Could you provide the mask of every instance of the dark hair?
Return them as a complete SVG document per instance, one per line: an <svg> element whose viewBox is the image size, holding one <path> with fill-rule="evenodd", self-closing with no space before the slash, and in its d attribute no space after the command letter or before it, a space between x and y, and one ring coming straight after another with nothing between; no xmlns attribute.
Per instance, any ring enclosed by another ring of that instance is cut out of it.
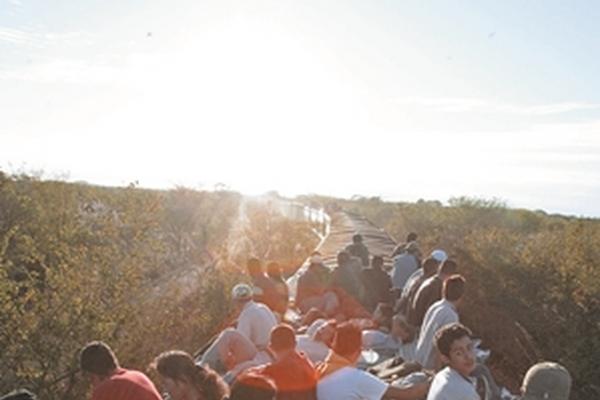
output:
<svg viewBox="0 0 600 400"><path fill-rule="evenodd" d="M424 276L429 276L433 275L436 271L439 265L439 262L433 258L431 257L427 257L423 262L422 267Z"/></svg>
<svg viewBox="0 0 600 400"><path fill-rule="evenodd" d="M262 265L259 259L255 257L250 257L247 261L246 265L248 272L251 276L260 274L262 271Z"/></svg>
<svg viewBox="0 0 600 400"><path fill-rule="evenodd" d="M195 387L202 394L204 399L211 400L222 400L227 396L229 391L227 385L217 373L208 368L195 364L191 356L186 352L174 350L161 353L155 360L153 364L154 367L160 375L178 381L187 383Z"/></svg>
<svg viewBox="0 0 600 400"><path fill-rule="evenodd" d="M350 254L346 251L341 251L337 253L337 261L339 267L342 264L344 264L350 260Z"/></svg>
<svg viewBox="0 0 600 400"><path fill-rule="evenodd" d="M272 261L267 264L266 268L268 276L272 278L281 278L281 267L278 262Z"/></svg>
<svg viewBox="0 0 600 400"><path fill-rule="evenodd" d="M89 343L81 350L79 358L80 360L80 367L82 371L95 374L101 376L106 376L119 366L117 358L110 347L102 341L94 341Z"/></svg>
<svg viewBox="0 0 600 400"><path fill-rule="evenodd" d="M363 239L362 235L357 233L358 234L354 234L352 238L353 243L360 243L364 240Z"/></svg>
<svg viewBox="0 0 600 400"><path fill-rule="evenodd" d="M270 337L270 346L274 351L278 351L292 349L296 348L296 339L294 330L287 324L283 323L276 326L271 330Z"/></svg>
<svg viewBox="0 0 600 400"><path fill-rule="evenodd" d="M460 275L456 274L451 276L443 282L443 286L442 293L444 298L449 301L453 302L459 300L463 296L465 289L465 285L466 281L464 277Z"/></svg>
<svg viewBox="0 0 600 400"><path fill-rule="evenodd" d="M359 327L350 322L345 322L338 325L332 348L335 353L346 358L354 354L361 349L362 343L362 333Z"/></svg>
<svg viewBox="0 0 600 400"><path fill-rule="evenodd" d="M434 341L435 345L439 352L449 358L450 349L453 342L467 336L471 338L472 337L472 333L468 328L463 325L459 323L454 323L447 325L437 331L434 337Z"/></svg>
<svg viewBox="0 0 600 400"><path fill-rule="evenodd" d="M412 242L417 240L418 236L415 232L411 232L407 235L406 240L406 242Z"/></svg>
<svg viewBox="0 0 600 400"><path fill-rule="evenodd" d="M277 390L274 382L270 378L251 372L239 375L231 388L231 392L229 400L275 400L277 394Z"/></svg>
<svg viewBox="0 0 600 400"><path fill-rule="evenodd" d="M455 274L457 272L458 266L456 262L450 259L446 259L439 267L439 272L440 274L449 275Z"/></svg>
<svg viewBox="0 0 600 400"><path fill-rule="evenodd" d="M384 263L383 257L379 256L373 256L371 262L371 264L372 268L377 269L381 269Z"/></svg>
<svg viewBox="0 0 600 400"><path fill-rule="evenodd" d="M0 400L36 400L37 396L33 393L26 389L17 389L1 397L0 396Z"/></svg>

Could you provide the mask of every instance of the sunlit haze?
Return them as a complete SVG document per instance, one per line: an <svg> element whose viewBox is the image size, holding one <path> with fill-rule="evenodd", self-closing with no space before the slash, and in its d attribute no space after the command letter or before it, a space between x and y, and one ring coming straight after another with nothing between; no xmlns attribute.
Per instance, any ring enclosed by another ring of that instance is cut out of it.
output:
<svg viewBox="0 0 600 400"><path fill-rule="evenodd" d="M0 169L44 170L48 175L65 175L68 180L120 186L137 180L142 187L171 188L176 185L207 188L219 183L251 195L271 190L287 195L310 193L346 197L354 195L379 196L386 200L447 199L459 195L504 199L510 206L600 217L600 3L591 1L494 1L466 2L436 1L226 1L106 0L50 1L0 0Z"/></svg>

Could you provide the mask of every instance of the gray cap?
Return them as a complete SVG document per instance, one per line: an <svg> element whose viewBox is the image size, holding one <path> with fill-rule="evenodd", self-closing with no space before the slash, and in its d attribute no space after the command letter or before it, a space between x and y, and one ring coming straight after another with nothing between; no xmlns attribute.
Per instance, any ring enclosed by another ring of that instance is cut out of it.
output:
<svg viewBox="0 0 600 400"><path fill-rule="evenodd" d="M570 392L572 379L568 371L562 366L553 362L542 362L531 367L527 372L523 381L522 388L522 400L568 400Z"/></svg>
<svg viewBox="0 0 600 400"><path fill-rule="evenodd" d="M232 290L232 296L233 300L241 300L239 301L247 300L251 299L253 296L253 291L252 289L249 285L242 283L235 285Z"/></svg>

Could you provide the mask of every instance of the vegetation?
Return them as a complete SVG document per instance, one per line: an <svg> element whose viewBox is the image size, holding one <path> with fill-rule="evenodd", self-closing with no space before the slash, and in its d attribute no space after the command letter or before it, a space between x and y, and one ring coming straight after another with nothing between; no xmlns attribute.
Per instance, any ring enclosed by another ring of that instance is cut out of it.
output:
<svg viewBox="0 0 600 400"><path fill-rule="evenodd" d="M180 188L168 191L143 190L135 187L109 188L42 180L23 175L10 176L0 172L0 383L0 394L22 385L38 393L42 399L72 399L84 397L89 385L76 373L78 349L91 339L102 339L112 344L124 366L145 370L152 357L171 347L193 352L228 322L230 286L243 275L246 257L253 255L278 262L291 274L316 245L318 240L307 223L288 218L279 211L277 198L250 200L227 190L203 191ZM600 221L548 215L542 212L507 209L502 202L464 198L452 199L447 207L439 202L392 203L373 198L343 200L312 196L300 198L303 203L333 209L340 207L366 216L401 241L410 230L420 233L419 243L424 252L440 246L457 259L469 284L463 319L493 352L490 362L498 381L516 390L528 366L541 359L555 360L567 366L575 378L573 399L597 398L600 393L597 376L600 344L600 270L595 266L600 258Z"/></svg>
<svg viewBox="0 0 600 400"><path fill-rule="evenodd" d="M123 366L144 370L156 355L167 349L179 348L193 353L226 323L229 310L229 290L242 269L235 262L247 258L245 247L233 251L229 243L238 224L241 195L227 190L199 191L183 188L166 191L141 190L133 185L127 188L108 188L54 181L44 181L24 175L10 176L0 172L0 350L0 394L18 387L28 387L44 399L72 399L84 397L89 385L77 372L77 351L88 341L98 339L108 342L115 350ZM248 240L278 244L270 247L269 256L274 258L284 254L294 254L293 258L285 258L285 263L297 263L309 253L289 252L290 248L308 248L314 239L305 223L290 221L258 204L251 206L244 233L253 236ZM300 240L291 244L294 238L282 241L283 231L297 233Z"/></svg>
<svg viewBox="0 0 600 400"><path fill-rule="evenodd" d="M526 368L540 359L559 361L569 368L575 379L573 399L597 398L600 394L598 372L600 365L600 269L597 264L600 257L600 221L549 215L540 211L509 209L500 201L465 198L450 199L448 207L438 202L394 203L382 201L378 198L359 198L351 201L307 196L302 201L325 205L331 208L333 204L365 216L401 242L410 231L418 232L420 245L424 253L438 247L445 249L459 261L461 271L467 278L469 284L466 304L463 311L464 320L493 352L491 361L496 376L503 383L517 391Z"/></svg>

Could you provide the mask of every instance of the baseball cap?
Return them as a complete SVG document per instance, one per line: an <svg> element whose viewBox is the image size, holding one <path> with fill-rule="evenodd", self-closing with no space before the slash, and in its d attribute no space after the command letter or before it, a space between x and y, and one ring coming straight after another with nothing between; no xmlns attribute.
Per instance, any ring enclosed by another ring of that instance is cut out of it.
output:
<svg viewBox="0 0 600 400"><path fill-rule="evenodd" d="M233 300L247 300L252 298L253 296L253 291L252 289L249 285L242 283L235 285L232 290L232 296Z"/></svg>
<svg viewBox="0 0 600 400"><path fill-rule="evenodd" d="M552 362L542 362L531 367L527 372L523 381L522 388L522 400L568 400L569 397L572 379L568 371L562 365Z"/></svg>
<svg viewBox="0 0 600 400"><path fill-rule="evenodd" d="M435 249L437 250L433 250L430 256L432 258L441 263L442 262L444 262L448 257L445 251L444 251L440 249Z"/></svg>

